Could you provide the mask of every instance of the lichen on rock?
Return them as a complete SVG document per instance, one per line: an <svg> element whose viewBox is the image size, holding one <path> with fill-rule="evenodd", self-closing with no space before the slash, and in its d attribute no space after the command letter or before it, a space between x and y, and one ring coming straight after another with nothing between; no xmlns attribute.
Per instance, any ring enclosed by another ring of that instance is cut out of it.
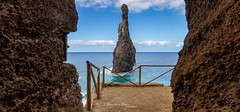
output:
<svg viewBox="0 0 240 112"><path fill-rule="evenodd" d="M126 72L132 70L135 62L135 55L136 51L134 46L130 37L128 25L128 8L126 4L123 4L121 8L122 10L122 19L123 21L119 24L119 28L118 31L119 35L116 47L114 50L113 55L113 72L117 73L122 72Z"/></svg>

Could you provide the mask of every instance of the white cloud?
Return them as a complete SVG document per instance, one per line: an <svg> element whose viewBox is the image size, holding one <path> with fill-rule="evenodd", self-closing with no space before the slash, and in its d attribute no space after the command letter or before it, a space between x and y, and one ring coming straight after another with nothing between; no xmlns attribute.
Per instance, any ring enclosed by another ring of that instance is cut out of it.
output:
<svg viewBox="0 0 240 112"><path fill-rule="evenodd" d="M89 8L90 7L103 8L107 8L107 7L112 5L112 1L110 0L76 0L76 1L81 7L85 7Z"/></svg>
<svg viewBox="0 0 240 112"><path fill-rule="evenodd" d="M85 7L90 8L88 7L100 8L104 8L111 7L120 8L123 3L124 5L124 3L128 5L130 11L133 12L140 12L144 10L150 9L151 8L157 10L169 9L180 10L181 12L185 12L184 6L185 6L184 0L76 0L76 1L81 7Z"/></svg>
<svg viewBox="0 0 240 112"><path fill-rule="evenodd" d="M172 42L166 41L134 41L133 43L137 45L141 45L150 46L165 46L171 43Z"/></svg>
<svg viewBox="0 0 240 112"><path fill-rule="evenodd" d="M183 43L180 43L180 42L176 44L176 47L182 47L183 45Z"/></svg>
<svg viewBox="0 0 240 112"><path fill-rule="evenodd" d="M86 41L80 40L69 40L68 43L70 45L78 45L93 46L112 46L117 44L112 40L90 40Z"/></svg>
<svg viewBox="0 0 240 112"><path fill-rule="evenodd" d="M116 45L116 41L112 40L68 40L68 43L70 47L68 50L71 52L112 52L114 49ZM182 47L183 43L179 42L179 43L168 41L150 41L152 40L146 41L138 41L136 40L132 42L134 44L137 51L138 52L175 52L179 51Z"/></svg>
<svg viewBox="0 0 240 112"><path fill-rule="evenodd" d="M114 46L116 45L116 41L112 40L85 40L87 41L83 40L69 40L68 43L70 45L74 45L89 46ZM133 41L134 45L149 46L171 46L182 47L183 43L175 43L168 41L149 41L151 40L147 41L139 41L135 40L137 41Z"/></svg>

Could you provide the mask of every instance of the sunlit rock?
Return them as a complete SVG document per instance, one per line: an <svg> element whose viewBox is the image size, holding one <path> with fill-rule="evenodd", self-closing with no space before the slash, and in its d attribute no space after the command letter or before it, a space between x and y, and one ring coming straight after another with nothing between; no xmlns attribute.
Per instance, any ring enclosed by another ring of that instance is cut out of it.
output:
<svg viewBox="0 0 240 112"><path fill-rule="evenodd" d="M118 33L119 33L118 41L115 50L114 48L113 57L113 72L119 73L120 72L126 72L132 70L135 62L135 55L136 51L134 46L130 37L128 26L128 8L126 4L123 4L121 8L122 10L122 20L123 20L119 25Z"/></svg>

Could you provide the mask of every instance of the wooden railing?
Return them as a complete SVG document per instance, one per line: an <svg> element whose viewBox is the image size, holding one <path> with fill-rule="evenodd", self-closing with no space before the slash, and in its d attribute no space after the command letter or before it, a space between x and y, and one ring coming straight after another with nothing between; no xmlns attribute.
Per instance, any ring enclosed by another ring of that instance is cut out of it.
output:
<svg viewBox="0 0 240 112"><path fill-rule="evenodd" d="M145 86L151 82L155 80L169 72L173 70L174 68L171 69L165 72L151 80L146 83L145 82L142 86L141 77L142 73L141 72L142 67L174 67L174 65L141 65L138 67L128 72L123 75L119 75L118 73L115 73L110 69L104 66L98 67L91 63L92 62L86 61L87 65L87 102L86 107L87 105L87 110L91 110L92 109L93 99L95 99L91 96L95 96L92 94L96 93L96 98L99 99L100 99L100 95L101 91L104 86L108 86L115 82L121 78L125 79L126 80L132 84L137 87L141 87ZM139 81L138 85L135 83L131 81L124 77L132 72L137 70L138 68L139 70ZM105 69L109 70L110 71L120 77L107 84L105 84ZM96 69L97 69L97 72L96 79L93 72L92 67ZM91 76L94 84L92 91L91 93ZM102 68L102 75L100 79L100 71ZM101 78L101 83L100 81Z"/></svg>
<svg viewBox="0 0 240 112"><path fill-rule="evenodd" d="M96 92L97 98L98 99L100 99L100 93L102 92L100 92L104 83L105 83L105 70L104 66L100 67L95 66L95 65L88 61L86 61L87 65L87 102L86 107L87 105L87 110L91 110L94 97L93 99L92 97L93 95L92 95L91 90L91 76L94 84L93 89L92 88L93 94L95 93L93 92ZM96 78L95 78L92 68L93 66L96 70L97 68L97 73ZM102 80L100 83L100 69L103 68L102 75ZM96 81L97 79L97 83Z"/></svg>

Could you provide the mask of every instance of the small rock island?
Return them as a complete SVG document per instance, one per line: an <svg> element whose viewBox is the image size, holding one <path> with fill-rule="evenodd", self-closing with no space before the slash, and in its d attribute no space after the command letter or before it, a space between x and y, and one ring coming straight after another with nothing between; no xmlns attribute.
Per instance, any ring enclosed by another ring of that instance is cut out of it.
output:
<svg viewBox="0 0 240 112"><path fill-rule="evenodd" d="M118 73L123 72L127 72L133 69L133 68L135 61L135 56L136 50L134 46L130 37L128 25L128 8L126 4L123 4L121 8L122 10L122 21L119 25L118 34L119 32L117 44L115 50L114 48L113 57L113 72Z"/></svg>

